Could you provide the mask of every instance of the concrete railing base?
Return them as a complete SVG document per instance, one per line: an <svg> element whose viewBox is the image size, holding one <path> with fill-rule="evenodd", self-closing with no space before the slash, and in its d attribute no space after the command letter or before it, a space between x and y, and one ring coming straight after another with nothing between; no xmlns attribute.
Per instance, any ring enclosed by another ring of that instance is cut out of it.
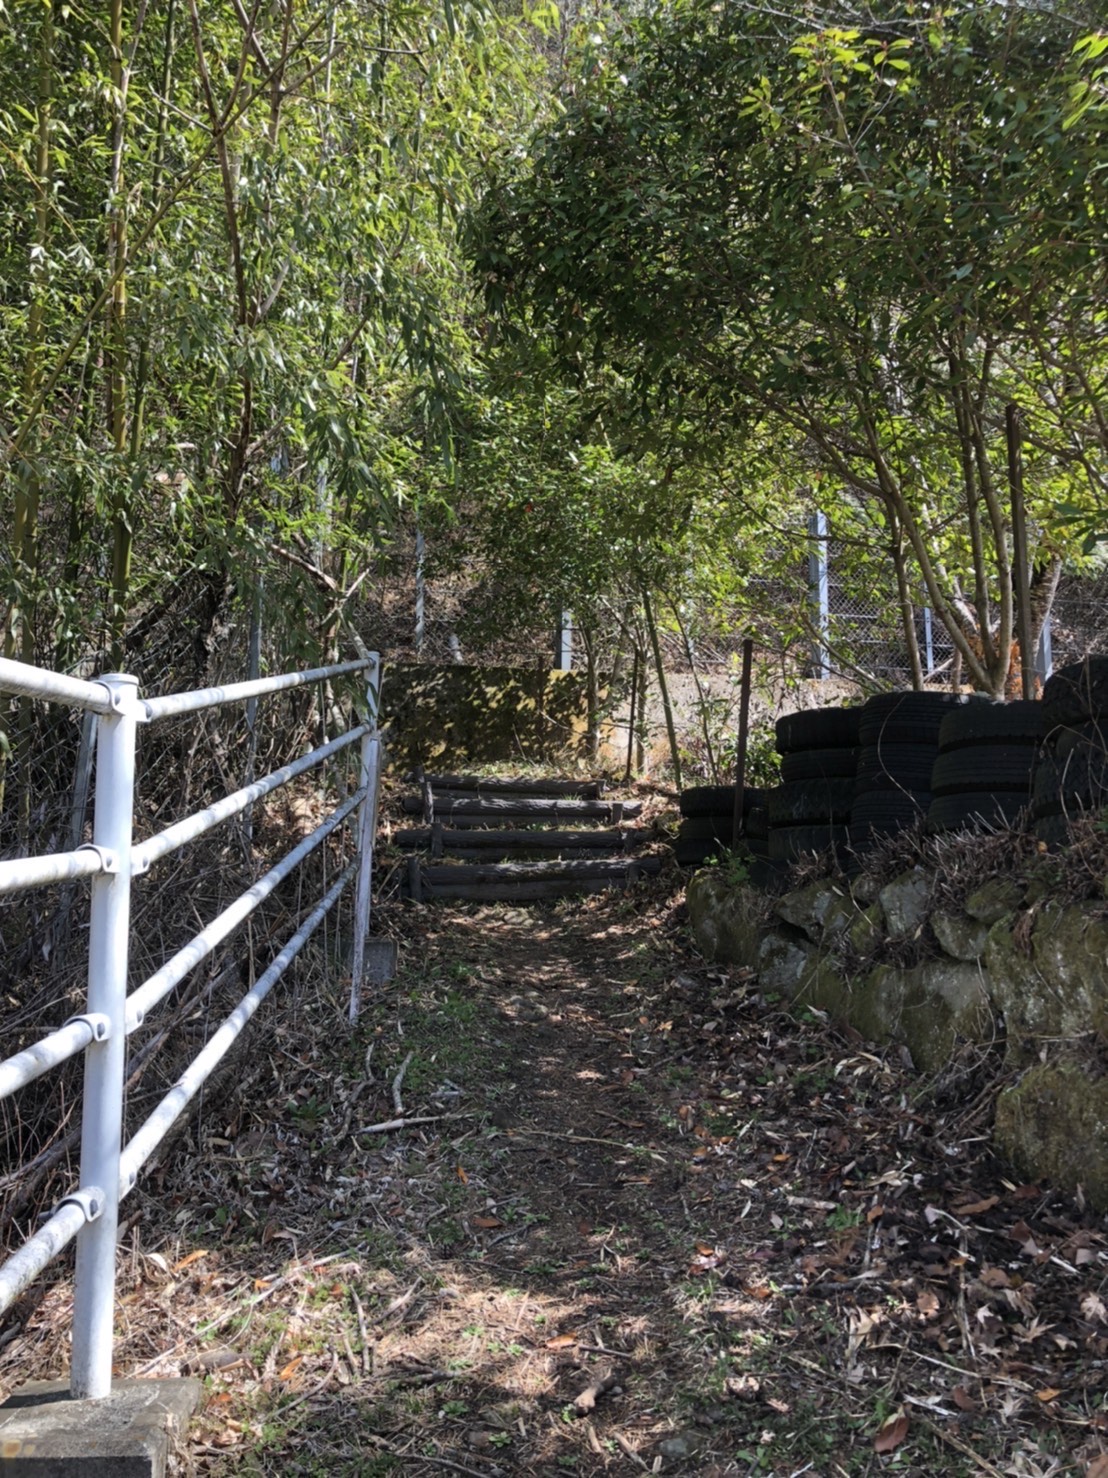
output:
<svg viewBox="0 0 1108 1478"><path fill-rule="evenodd" d="M124 1380L113 1385L111 1395L102 1400L73 1400L67 1382L35 1382L19 1387L0 1408L0 1474L5 1478L163 1478L172 1446L183 1438L190 1419L204 1396L201 1383L190 1379Z"/></svg>

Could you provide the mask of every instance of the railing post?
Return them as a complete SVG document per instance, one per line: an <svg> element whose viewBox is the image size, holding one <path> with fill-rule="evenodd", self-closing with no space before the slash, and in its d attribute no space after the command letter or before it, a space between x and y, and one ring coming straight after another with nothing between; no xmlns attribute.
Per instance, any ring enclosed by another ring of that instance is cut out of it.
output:
<svg viewBox="0 0 1108 1478"><path fill-rule="evenodd" d="M355 893L355 911L349 1011L349 1020L353 1024L360 1011L365 959L365 947L370 925L373 849L377 819L377 803L380 774L380 740L377 732L379 707L380 663L378 654L370 653L371 666L367 671L367 710L371 732L362 738L359 788L365 788L365 795L360 808L357 837L358 865Z"/></svg>
<svg viewBox="0 0 1108 1478"><path fill-rule="evenodd" d="M74 1398L107 1398L111 1389L115 1265L119 1198L130 912L131 850L136 734L139 711L136 677L115 673L100 679L111 693L112 711L100 718L97 748L93 841L110 860L110 870L93 879L91 900L87 1010L108 1017L111 1026L105 1041L89 1044L85 1063L80 1184L83 1189L97 1188L100 1211L78 1234L73 1327L71 1393Z"/></svg>

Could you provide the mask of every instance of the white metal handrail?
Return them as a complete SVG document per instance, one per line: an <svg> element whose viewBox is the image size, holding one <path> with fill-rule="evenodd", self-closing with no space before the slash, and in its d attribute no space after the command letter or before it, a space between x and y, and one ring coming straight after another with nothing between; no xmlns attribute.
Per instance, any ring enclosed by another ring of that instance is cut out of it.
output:
<svg viewBox="0 0 1108 1478"><path fill-rule="evenodd" d="M368 932L373 844L381 754L377 725L380 659L372 652L357 661L148 700L140 699L135 678L115 673L90 683L0 658L0 691L67 704L98 715L95 810L92 843L70 852L0 862L0 895L91 877L87 1011L0 1064L0 1100L82 1051L86 1053L79 1189L65 1196L44 1224L0 1266L0 1314L73 1239L77 1239L71 1390L74 1397L101 1398L110 1394L115 1261L119 1201L134 1185L139 1171L246 1026L257 1009L339 898L350 879L355 878L355 940L350 1015L357 1015L364 962L364 931ZM132 847L136 726L222 704L242 701L356 673L365 673L368 721ZM361 741L359 785L325 820L127 997L131 878L292 780ZM338 827L357 816L355 860L329 889L125 1147L121 1143L126 1036Z"/></svg>
<svg viewBox="0 0 1108 1478"><path fill-rule="evenodd" d="M347 663L291 674L192 691L149 700L144 704L147 720L173 716L275 693L363 670L367 665L366 659L358 659Z"/></svg>
<svg viewBox="0 0 1108 1478"><path fill-rule="evenodd" d="M112 700L109 688L101 681L89 682L48 671L9 659L0 659L0 691L52 701L101 714L111 712Z"/></svg>
<svg viewBox="0 0 1108 1478"><path fill-rule="evenodd" d="M365 798L365 788L360 788L295 848L193 937L190 941L130 995L127 1000L126 1031L128 1035L142 1025L148 1012L157 1004L252 913L299 864L329 835L334 831Z"/></svg>
<svg viewBox="0 0 1108 1478"><path fill-rule="evenodd" d="M29 890L59 882L94 876L111 868L112 860L97 848L87 845L70 852L49 854L41 857L24 859L9 859L0 861L0 895Z"/></svg>

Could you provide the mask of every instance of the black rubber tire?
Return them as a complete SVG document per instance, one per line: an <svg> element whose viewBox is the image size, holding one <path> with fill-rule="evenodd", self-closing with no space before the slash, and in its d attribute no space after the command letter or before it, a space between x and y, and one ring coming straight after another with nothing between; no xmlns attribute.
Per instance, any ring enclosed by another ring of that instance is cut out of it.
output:
<svg viewBox="0 0 1108 1478"><path fill-rule="evenodd" d="M1026 745L1009 747L992 744L979 744L938 754L932 771L931 788L936 797L955 795L961 792L1021 792L1025 798L1030 796L1034 750Z"/></svg>
<svg viewBox="0 0 1108 1478"><path fill-rule="evenodd" d="M752 862L749 871L749 883L762 891L773 892L780 891L787 869L782 864L765 859L758 858Z"/></svg>
<svg viewBox="0 0 1108 1478"><path fill-rule="evenodd" d="M932 769L938 752L932 744L890 744L863 747L859 752L854 794L860 794L871 788L889 789L891 785L911 789L929 789Z"/></svg>
<svg viewBox="0 0 1108 1478"><path fill-rule="evenodd" d="M855 783L851 778L812 780L780 785L768 793L767 806L771 837L775 828L783 826L790 827L829 820L846 822L850 815Z"/></svg>
<svg viewBox="0 0 1108 1478"><path fill-rule="evenodd" d="M979 745L995 745L1001 743L1012 746L1033 746L1039 742L1042 732L1042 703L1036 700L1019 700L1005 703L975 702L947 714L942 721L939 732L939 749L943 753Z"/></svg>
<svg viewBox="0 0 1108 1478"><path fill-rule="evenodd" d="M696 817L683 819L678 826L677 840L715 840L730 845L733 833L733 817Z"/></svg>
<svg viewBox="0 0 1108 1478"><path fill-rule="evenodd" d="M778 862L791 862L806 854L823 852L833 847L837 849L845 848L849 838L849 828L841 824L826 823L822 825L812 825L781 827L771 831L769 842L770 860Z"/></svg>
<svg viewBox="0 0 1108 1478"><path fill-rule="evenodd" d="M937 692L903 692L875 695L863 706L859 732L861 746L867 747L879 744L936 743L942 722L949 712L978 700L975 695L954 694Z"/></svg>
<svg viewBox="0 0 1108 1478"><path fill-rule="evenodd" d="M674 845L674 854L677 864L681 866L698 866L719 855L725 848L723 843L710 840L679 839Z"/></svg>
<svg viewBox="0 0 1108 1478"><path fill-rule="evenodd" d="M696 786L683 791L680 797L680 814L685 817L695 817L733 815L735 786ZM744 787L743 798L743 815L747 813L751 805L757 804L762 800L763 792L757 788Z"/></svg>
<svg viewBox="0 0 1108 1478"><path fill-rule="evenodd" d="M1036 838L1053 850L1068 845L1071 839L1070 823L1065 815L1055 814L1041 817L1034 822L1032 830Z"/></svg>
<svg viewBox="0 0 1108 1478"><path fill-rule="evenodd" d="M831 748L855 748L858 743L860 709L833 708L804 710L781 717L775 725L777 751L783 755L801 751Z"/></svg>
<svg viewBox="0 0 1108 1478"><path fill-rule="evenodd" d="M1077 663L1070 664L1054 672L1044 686L1042 704L1044 737L1048 738L1055 729L1075 726L1108 711L1108 657L1090 656Z"/></svg>
<svg viewBox="0 0 1108 1478"><path fill-rule="evenodd" d="M1027 806L1027 796L1008 792L979 791L935 796L927 812L928 829L933 832L946 832L964 830L996 830L1009 828L1018 824Z"/></svg>
<svg viewBox="0 0 1108 1478"><path fill-rule="evenodd" d="M752 807L745 817L745 834L748 839L764 839L768 837L769 831L768 807L763 803Z"/></svg>
<svg viewBox="0 0 1108 1478"><path fill-rule="evenodd" d="M1052 749L1055 756L1062 760L1072 755L1092 758L1108 754L1108 715L1100 722L1092 721L1070 728L1056 730Z"/></svg>
<svg viewBox="0 0 1108 1478"><path fill-rule="evenodd" d="M853 747L838 747L799 751L785 754L781 763L781 778L784 783L790 783L816 779L854 776L857 762L858 750Z"/></svg>
<svg viewBox="0 0 1108 1478"><path fill-rule="evenodd" d="M1108 757L1075 752L1063 758L1042 757L1035 769L1032 785L1033 814L1037 816L1069 809L1098 809L1108 804Z"/></svg>
<svg viewBox="0 0 1108 1478"><path fill-rule="evenodd" d="M886 791L870 791L856 796L851 815L851 828L875 826L883 830L895 830L913 824L923 816L929 808L932 798L930 791L916 790Z"/></svg>

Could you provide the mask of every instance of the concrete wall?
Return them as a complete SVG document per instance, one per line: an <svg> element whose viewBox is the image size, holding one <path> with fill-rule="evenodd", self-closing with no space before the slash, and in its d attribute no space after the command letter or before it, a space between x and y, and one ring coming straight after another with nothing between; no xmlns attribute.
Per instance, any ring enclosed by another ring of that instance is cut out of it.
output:
<svg viewBox="0 0 1108 1478"><path fill-rule="evenodd" d="M498 668L465 664L384 664L381 708L390 765L406 768L417 764L436 769L474 764L542 761L580 748L586 729L585 683L583 673L509 667Z"/></svg>

